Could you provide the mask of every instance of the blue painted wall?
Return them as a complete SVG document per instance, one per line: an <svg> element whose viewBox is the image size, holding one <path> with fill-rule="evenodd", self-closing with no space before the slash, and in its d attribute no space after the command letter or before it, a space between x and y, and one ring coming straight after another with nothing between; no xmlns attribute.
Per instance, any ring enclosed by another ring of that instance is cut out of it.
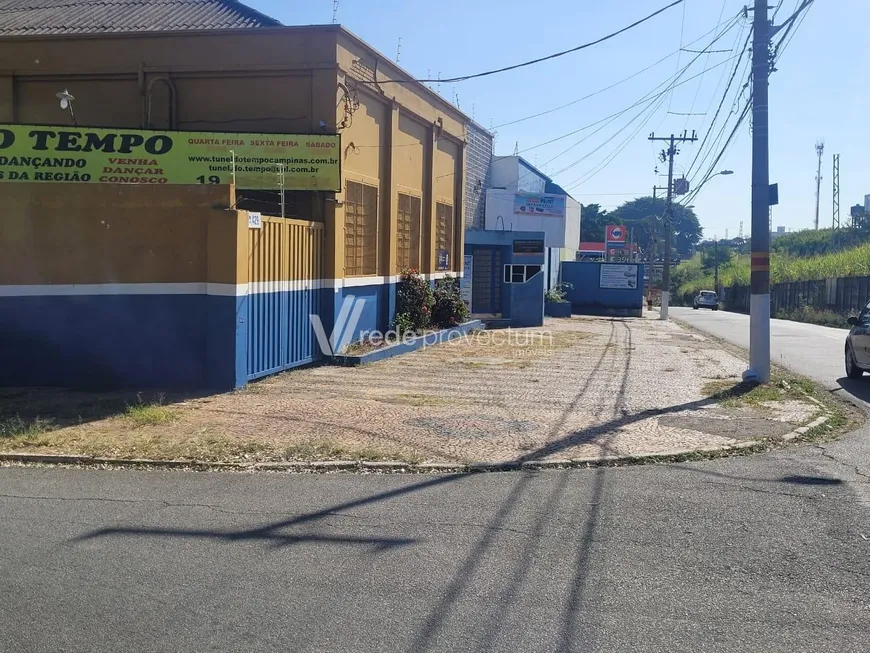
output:
<svg viewBox="0 0 870 653"><path fill-rule="evenodd" d="M229 388L237 373L236 298L210 298L204 295L91 295L81 296L0 297L0 384L8 386L63 386L75 388L199 387L217 385ZM207 329L212 320L222 328Z"/></svg>
<svg viewBox="0 0 870 653"><path fill-rule="evenodd" d="M563 282L570 283L574 286L566 292L575 312L606 312L610 310L627 311L639 315L636 311L642 311L643 303L643 288L644 268L643 264L637 264L638 270L637 287L633 289L609 289L600 287L600 267L614 264L594 262L563 262L561 273Z"/></svg>
<svg viewBox="0 0 870 653"><path fill-rule="evenodd" d="M541 326L544 320L544 296L545 275L542 271L523 284L514 283L502 285L503 296L509 298L511 324L513 328Z"/></svg>
<svg viewBox="0 0 870 653"><path fill-rule="evenodd" d="M495 275L495 282L500 284L500 296L501 300L500 313L510 327L522 327L539 326L543 324L543 297L545 290L546 277L543 270L524 284L503 283L503 266ZM513 254L513 244L515 240L545 240L545 234L541 232L480 230L471 230L466 232L465 253L472 255L479 249L500 249L502 265L545 265L546 252L538 254Z"/></svg>
<svg viewBox="0 0 870 653"><path fill-rule="evenodd" d="M328 299L325 303L327 309L324 313L324 323L329 325L327 333L331 332L334 321L340 313L345 298L352 297L364 300L356 327L344 334L341 339L344 344L354 342L360 339L365 332L376 331L385 332L390 329L395 313L397 283L380 281L369 285L324 290Z"/></svg>

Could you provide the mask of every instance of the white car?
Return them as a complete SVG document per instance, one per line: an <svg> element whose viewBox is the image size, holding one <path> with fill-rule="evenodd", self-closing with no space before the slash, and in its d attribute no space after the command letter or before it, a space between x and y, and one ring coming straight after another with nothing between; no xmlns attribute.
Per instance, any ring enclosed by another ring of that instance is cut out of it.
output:
<svg viewBox="0 0 870 653"><path fill-rule="evenodd" d="M717 294L713 291L703 290L694 298L693 309L697 310L700 308L708 308L715 311L719 309L719 304Z"/></svg>

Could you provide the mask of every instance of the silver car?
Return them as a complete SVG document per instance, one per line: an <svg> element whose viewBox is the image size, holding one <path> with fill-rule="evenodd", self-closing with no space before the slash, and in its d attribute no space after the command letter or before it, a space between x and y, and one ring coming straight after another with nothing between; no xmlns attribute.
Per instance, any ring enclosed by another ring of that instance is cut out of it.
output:
<svg viewBox="0 0 870 653"><path fill-rule="evenodd" d="M845 365L847 376L851 378L860 378L870 367L870 303L868 303L858 316L849 317L847 321L850 327L850 331L846 338L845 349Z"/></svg>
<svg viewBox="0 0 870 653"><path fill-rule="evenodd" d="M717 294L713 291L703 290L694 298L693 309L697 310L700 308L708 308L714 310L714 311L719 309L719 304Z"/></svg>

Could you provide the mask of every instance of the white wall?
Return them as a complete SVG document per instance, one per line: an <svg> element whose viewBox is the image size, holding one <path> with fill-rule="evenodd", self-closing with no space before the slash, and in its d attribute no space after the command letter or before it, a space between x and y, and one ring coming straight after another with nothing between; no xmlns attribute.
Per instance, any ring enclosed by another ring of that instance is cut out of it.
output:
<svg viewBox="0 0 870 653"><path fill-rule="evenodd" d="M545 247L576 249L579 243L579 204L567 197L566 217L550 216L538 216L514 213L514 192L497 189L487 189L484 228L488 230L540 231L545 233ZM575 212L571 206L571 201L575 206ZM502 215L503 221L498 217Z"/></svg>
<svg viewBox="0 0 870 653"><path fill-rule="evenodd" d="M579 246L581 226L581 206L577 201L570 197L566 197L566 214L565 247L571 250L577 250Z"/></svg>
<svg viewBox="0 0 870 653"><path fill-rule="evenodd" d="M491 186L495 188L503 188L511 191L516 190L527 193L544 193L546 186L546 179L537 172L522 163L520 157L514 156L507 156L503 157L494 157L492 166Z"/></svg>
<svg viewBox="0 0 870 653"><path fill-rule="evenodd" d="M519 170L517 157L494 157L491 166L491 186L497 188L504 188L510 190L517 188L518 174Z"/></svg>

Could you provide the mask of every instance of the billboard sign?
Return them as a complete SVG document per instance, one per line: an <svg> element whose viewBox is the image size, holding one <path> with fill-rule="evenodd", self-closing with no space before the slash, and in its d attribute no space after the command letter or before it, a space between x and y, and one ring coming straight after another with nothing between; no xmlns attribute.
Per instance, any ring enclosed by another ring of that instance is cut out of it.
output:
<svg viewBox="0 0 870 653"><path fill-rule="evenodd" d="M606 234L605 239L607 248L618 247L624 247L626 242L626 230L624 226L620 225L606 225Z"/></svg>
<svg viewBox="0 0 870 653"><path fill-rule="evenodd" d="M284 188L288 190L340 191L340 137L336 135L306 135L194 132L83 128L66 126L0 125L0 182L100 183L154 185L171 184L231 184L234 176L237 188L258 189L280 188L279 169L283 165Z"/></svg>
<svg viewBox="0 0 870 653"><path fill-rule="evenodd" d="M566 204L565 196L557 195L550 195L516 194L514 200L514 214L564 217Z"/></svg>
<svg viewBox="0 0 870 653"><path fill-rule="evenodd" d="M603 289L636 289L638 286L638 265L601 264L600 269L599 287Z"/></svg>

